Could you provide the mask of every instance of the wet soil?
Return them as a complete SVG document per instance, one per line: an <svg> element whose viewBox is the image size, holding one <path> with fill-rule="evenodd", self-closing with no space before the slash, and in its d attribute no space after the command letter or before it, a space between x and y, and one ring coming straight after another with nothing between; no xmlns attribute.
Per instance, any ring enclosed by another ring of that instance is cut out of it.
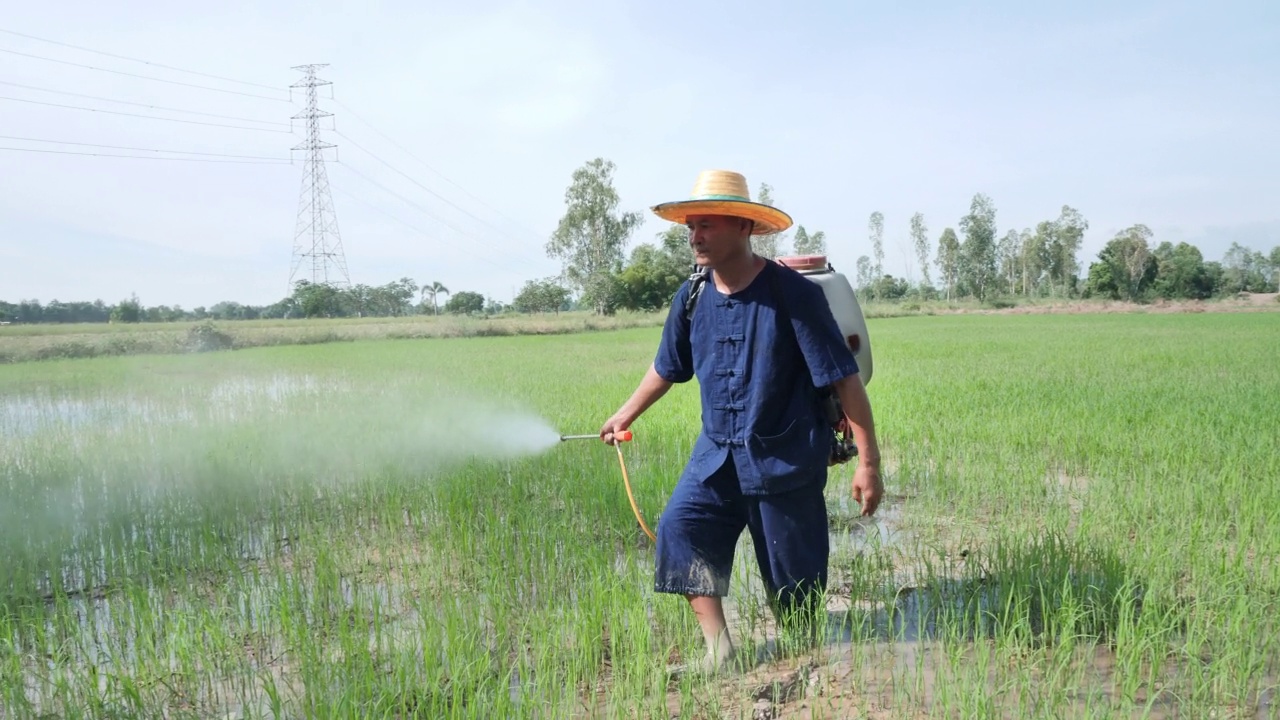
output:
<svg viewBox="0 0 1280 720"><path fill-rule="evenodd" d="M696 698L690 708L687 693L673 683L668 696L669 717L802 718L864 718L871 720L943 716L1004 718L1098 716L1160 720L1179 718L1280 718L1280 659L1268 672L1256 696L1245 706L1202 707L1189 705L1182 695L1194 682L1195 668L1169 659L1151 684L1131 681L1134 666L1122 666L1108 642L1083 643L1068 652L1032 644L1022 648L1001 646L994 640L996 628L975 623L974 631L957 636L955 625L948 622L968 610L975 616L997 617L1002 578L930 578L929 584L910 584L929 574L909 567L909 546L930 523L908 523L909 497L892 496L872 519L838 507L832 509L833 586L827 601L826 630L822 643L804 652L780 650L772 621L763 620L751 601L761 590L751 581L755 568L735 565L735 586L726 602L726 614L734 636L756 660L748 670L719 677L711 685L714 700ZM895 588L878 602L869 600L840 575L838 563L869 557L890 556L904 565L890 569ZM1087 480L1063 476L1055 481L1069 498L1076 501L1087 489ZM967 550L960 549L953 569L963 569ZM978 697L956 697L958 686ZM1095 586L1099 579L1086 576L1080 584Z"/></svg>

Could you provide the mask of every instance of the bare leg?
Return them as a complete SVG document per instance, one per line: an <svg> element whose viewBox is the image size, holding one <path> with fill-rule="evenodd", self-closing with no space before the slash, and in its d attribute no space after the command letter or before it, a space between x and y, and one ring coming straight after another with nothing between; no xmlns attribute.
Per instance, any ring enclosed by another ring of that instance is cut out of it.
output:
<svg viewBox="0 0 1280 720"><path fill-rule="evenodd" d="M722 599L714 596L700 596L686 595L688 600L698 620L707 644L706 670L717 671L733 658L734 650L724 614Z"/></svg>

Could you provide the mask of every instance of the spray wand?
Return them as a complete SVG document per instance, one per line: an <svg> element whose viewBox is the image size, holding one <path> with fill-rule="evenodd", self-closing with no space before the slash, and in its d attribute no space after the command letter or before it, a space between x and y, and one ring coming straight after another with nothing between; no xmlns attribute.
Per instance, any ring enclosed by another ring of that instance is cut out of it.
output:
<svg viewBox="0 0 1280 720"><path fill-rule="evenodd" d="M632 440L633 435L629 430L613 433L613 444L617 452L624 483L633 512L642 529L651 541L656 542L656 537L646 524L639 510L631 487L622 452L620 443ZM560 441L596 439L601 437L597 434L582 435L560 435Z"/></svg>

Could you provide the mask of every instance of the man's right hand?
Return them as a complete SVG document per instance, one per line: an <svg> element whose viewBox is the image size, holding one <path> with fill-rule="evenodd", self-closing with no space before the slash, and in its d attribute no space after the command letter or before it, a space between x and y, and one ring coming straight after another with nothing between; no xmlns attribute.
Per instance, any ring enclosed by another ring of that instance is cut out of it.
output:
<svg viewBox="0 0 1280 720"><path fill-rule="evenodd" d="M600 431L600 437L602 441L608 444L614 444L614 434L627 430L629 426L629 422L624 418L619 415L615 415L605 422Z"/></svg>
<svg viewBox="0 0 1280 720"><path fill-rule="evenodd" d="M879 470L879 461L867 462L859 461L855 471L852 483L852 494L855 501L859 503L862 509L861 516L868 517L874 515L884 494L884 489Z"/></svg>

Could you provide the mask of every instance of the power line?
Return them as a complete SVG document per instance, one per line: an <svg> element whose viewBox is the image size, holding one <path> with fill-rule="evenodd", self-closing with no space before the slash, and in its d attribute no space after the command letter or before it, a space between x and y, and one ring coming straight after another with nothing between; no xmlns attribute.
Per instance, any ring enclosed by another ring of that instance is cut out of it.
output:
<svg viewBox="0 0 1280 720"><path fill-rule="evenodd" d="M0 151L30 152L37 153L100 157L133 159L220 163L243 164L284 165L292 163L289 161L235 160L224 160L216 159L126 155L43 149L7 147L0 147Z"/></svg>
<svg viewBox="0 0 1280 720"><path fill-rule="evenodd" d="M63 42L51 40L0 28L0 33L7 34L80 50L101 55L140 63L156 67L225 81L244 85L276 90L280 88L263 84L235 79L176 67L98 50Z"/></svg>
<svg viewBox="0 0 1280 720"><path fill-rule="evenodd" d="M350 166L344 163L336 162L335 164L353 173L367 182L393 196L422 213L449 227L462 235L488 244L498 251L502 251L502 248L495 246L491 241L468 232L433 213L419 204L388 188Z"/></svg>
<svg viewBox="0 0 1280 720"><path fill-rule="evenodd" d="M286 162L293 162L288 158L265 156L242 155L161 149L111 145L22 137L0 135L0 139L53 144L72 145L76 146L145 152L180 154L243 159L266 160L274 160Z"/></svg>
<svg viewBox="0 0 1280 720"><path fill-rule="evenodd" d="M188 87L243 96L288 103L293 101L288 99L268 96L189 83L105 68L78 63L21 52L5 48L0 48L0 52L67 65L125 76Z"/></svg>
<svg viewBox="0 0 1280 720"><path fill-rule="evenodd" d="M390 189L347 164L335 161L336 165L354 174L370 184L393 196L422 213L464 235L469 237L473 237L468 233L436 215L419 204Z"/></svg>
<svg viewBox="0 0 1280 720"><path fill-rule="evenodd" d="M431 240L440 240L439 235L434 235L367 201L355 195L342 187L337 187L336 190L346 196L382 214ZM519 273L523 271L497 264L484 255L477 255L478 259L500 270Z"/></svg>
<svg viewBox="0 0 1280 720"><path fill-rule="evenodd" d="M71 105L4 96L0 96L0 100L5 100L28 103L46 106L95 112L125 116L189 124L266 132L288 134L293 134L282 130L277 130L270 128L241 126L173 118L167 118L156 116Z"/></svg>
<svg viewBox="0 0 1280 720"><path fill-rule="evenodd" d="M358 120L363 123L398 149L467 195L477 202L534 236L538 236L538 234L524 227L517 221L511 218L495 208L487 204L481 199L439 171L388 136L347 106L340 100L334 98L333 102L341 107Z"/></svg>
<svg viewBox="0 0 1280 720"><path fill-rule="evenodd" d="M501 229L489 223L451 201L384 160L341 132L335 130L334 132L354 146L427 192L463 213L515 241Z"/></svg>
<svg viewBox="0 0 1280 720"><path fill-rule="evenodd" d="M113 99L73 92L40 87L0 80L0 84L37 91L84 98L104 102L143 107L158 110L226 119L287 127L293 127L289 123L261 120L196 111L152 105L138 102Z"/></svg>

